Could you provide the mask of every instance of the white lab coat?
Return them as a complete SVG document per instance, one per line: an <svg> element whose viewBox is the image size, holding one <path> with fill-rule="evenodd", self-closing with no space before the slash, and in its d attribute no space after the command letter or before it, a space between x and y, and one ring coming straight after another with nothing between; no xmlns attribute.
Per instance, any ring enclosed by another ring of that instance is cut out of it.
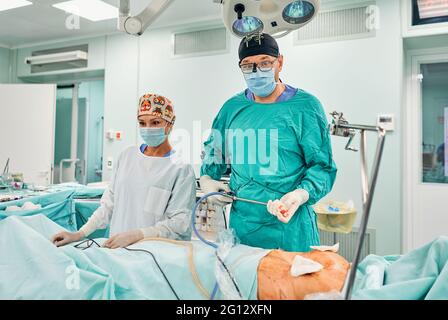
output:
<svg viewBox="0 0 448 320"><path fill-rule="evenodd" d="M196 190L195 176L193 168L189 165L179 162L175 155L164 158L147 156L141 153L138 147L130 147L121 154L117 163L115 174L109 186L101 198L101 206L94 213L86 225L80 229L88 236L97 229L105 229L110 223L110 236L123 232L141 229L145 237L159 237L183 240L191 240L191 212L195 202Z"/></svg>

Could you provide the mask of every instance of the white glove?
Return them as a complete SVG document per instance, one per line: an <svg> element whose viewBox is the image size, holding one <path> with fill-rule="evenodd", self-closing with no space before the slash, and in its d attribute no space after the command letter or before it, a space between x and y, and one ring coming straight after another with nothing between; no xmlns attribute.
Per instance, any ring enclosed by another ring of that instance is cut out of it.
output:
<svg viewBox="0 0 448 320"><path fill-rule="evenodd" d="M231 191L228 185L223 183L219 181L214 180L209 176L204 175L200 179L200 187L204 194L208 194L214 192L229 192ZM221 207L233 202L232 198L221 196L213 196L208 198L208 201L210 204L217 205Z"/></svg>
<svg viewBox="0 0 448 320"><path fill-rule="evenodd" d="M121 233L113 236L106 241L102 246L110 249L125 248L139 241L144 239L144 235L142 231L140 230L133 230L135 231L130 231Z"/></svg>
<svg viewBox="0 0 448 320"><path fill-rule="evenodd" d="M272 201L272 200L269 201L267 207L268 212L276 216L282 222L286 224L290 221L293 216L297 211L301 205L305 204L309 199L309 194L306 190L298 189L288 193L279 200Z"/></svg>

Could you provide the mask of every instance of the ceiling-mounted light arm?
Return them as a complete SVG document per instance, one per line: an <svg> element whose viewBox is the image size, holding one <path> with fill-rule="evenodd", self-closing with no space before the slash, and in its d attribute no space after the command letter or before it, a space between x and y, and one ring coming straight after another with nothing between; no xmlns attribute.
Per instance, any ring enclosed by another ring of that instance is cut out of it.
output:
<svg viewBox="0 0 448 320"><path fill-rule="evenodd" d="M144 32L160 15L174 0L152 0L150 4L139 15L135 16L130 16L130 0L120 0L119 17L118 22L118 26L119 30L127 33L133 35L141 36Z"/></svg>
<svg viewBox="0 0 448 320"><path fill-rule="evenodd" d="M129 16L130 18L130 0L122 0L120 1L119 14L119 20L121 21L125 21Z"/></svg>

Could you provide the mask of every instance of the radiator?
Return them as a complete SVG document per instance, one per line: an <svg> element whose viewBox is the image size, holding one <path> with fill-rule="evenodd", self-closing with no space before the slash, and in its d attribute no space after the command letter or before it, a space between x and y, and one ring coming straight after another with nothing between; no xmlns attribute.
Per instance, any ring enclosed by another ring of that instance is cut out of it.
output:
<svg viewBox="0 0 448 320"><path fill-rule="evenodd" d="M352 232L348 234L337 233L333 233L320 230L320 235L321 245L327 245L331 246L337 243L341 244L340 245L339 254L344 257L347 261L351 262L354 260L354 256L356 252L358 237L359 233L357 228L353 228ZM367 229L363 245L361 252L361 261L370 254L375 254L375 229Z"/></svg>

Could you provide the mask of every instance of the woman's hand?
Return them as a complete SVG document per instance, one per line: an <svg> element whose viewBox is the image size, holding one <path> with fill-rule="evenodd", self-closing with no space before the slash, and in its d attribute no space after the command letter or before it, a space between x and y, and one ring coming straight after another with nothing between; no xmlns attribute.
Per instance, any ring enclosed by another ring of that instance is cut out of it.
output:
<svg viewBox="0 0 448 320"><path fill-rule="evenodd" d="M58 247L64 246L73 242L76 242L81 240L86 236L81 232L80 231L75 233L66 232L62 232L57 234L52 238L52 242Z"/></svg>
<svg viewBox="0 0 448 320"><path fill-rule="evenodd" d="M137 242L145 238L142 231L140 230L133 230L135 231L124 232L113 236L106 241L103 245L103 247L109 248L111 249L124 248Z"/></svg>

